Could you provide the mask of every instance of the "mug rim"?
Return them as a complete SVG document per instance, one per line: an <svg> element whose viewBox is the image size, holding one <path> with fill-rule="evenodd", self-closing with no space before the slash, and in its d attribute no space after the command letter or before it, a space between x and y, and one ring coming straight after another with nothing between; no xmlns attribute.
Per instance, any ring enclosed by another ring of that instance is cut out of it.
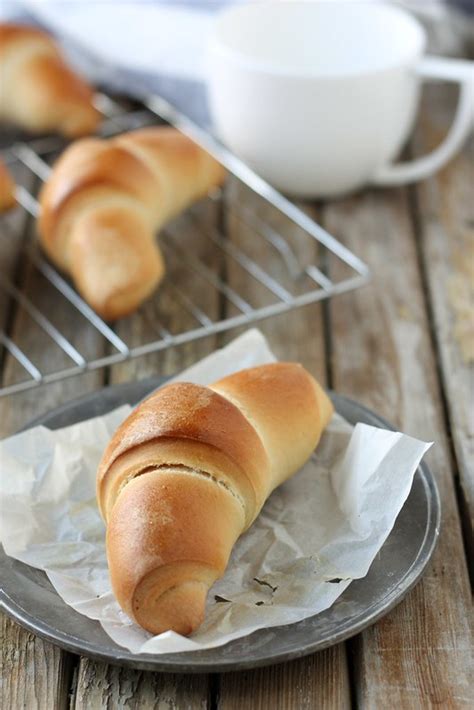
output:
<svg viewBox="0 0 474 710"><path fill-rule="evenodd" d="M270 61L263 60L230 46L218 35L222 30L223 23L232 15L247 14L251 15L259 6L272 3L266 2L247 2L222 9L217 15L211 37L210 50L221 55L243 69L257 73L287 78L333 80L371 76L407 66L417 61L425 52L427 41L426 30L416 17L400 7L383 2L374 4L378 11L385 11L402 18L410 23L418 36L416 51L412 51L401 60L369 68L354 70L343 70L307 68L298 68L294 66L282 66Z"/></svg>

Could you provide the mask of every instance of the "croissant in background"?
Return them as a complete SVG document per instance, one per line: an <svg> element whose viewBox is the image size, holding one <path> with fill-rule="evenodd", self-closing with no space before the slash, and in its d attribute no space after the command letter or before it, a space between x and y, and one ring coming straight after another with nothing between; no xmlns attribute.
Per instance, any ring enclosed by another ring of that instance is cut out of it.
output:
<svg viewBox="0 0 474 710"><path fill-rule="evenodd" d="M100 114L93 105L93 93L90 87L75 73L66 64L55 42L45 33L36 28L8 23L0 23L0 119L17 125L31 132L58 132L68 137L75 137L94 132L100 120Z"/></svg>
<svg viewBox="0 0 474 710"><path fill-rule="evenodd" d="M10 175L1 159L0 160L0 213L4 212L12 207L16 204L15 193L15 185Z"/></svg>
<svg viewBox="0 0 474 710"><path fill-rule="evenodd" d="M256 518L270 493L299 469L311 455L333 412L331 401L310 374L300 365L293 363L275 363L238 372L207 387L186 383L171 384L159 390L138 406L117 430L103 456L97 475L97 494L100 509L107 524L107 555L113 590L123 610L140 625L155 635L170 629L187 636L203 622L207 591L215 581L224 574L234 543Z"/></svg>
<svg viewBox="0 0 474 710"><path fill-rule="evenodd" d="M132 312L157 286L164 274L163 258L154 238L156 230L194 201L206 195L209 190L223 181L225 171L210 155L177 130L169 127L152 127L126 133L109 140L83 139L70 146L61 156L40 195L39 231L41 244L53 262L60 268L71 275L79 291L88 303L105 319L113 320Z"/></svg>

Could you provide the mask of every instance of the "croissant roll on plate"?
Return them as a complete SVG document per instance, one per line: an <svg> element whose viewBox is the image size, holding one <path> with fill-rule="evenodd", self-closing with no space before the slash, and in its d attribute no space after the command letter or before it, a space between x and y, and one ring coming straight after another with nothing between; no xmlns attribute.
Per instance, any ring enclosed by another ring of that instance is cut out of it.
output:
<svg viewBox="0 0 474 710"><path fill-rule="evenodd" d="M2 160L0 158L0 213L4 212L12 207L16 204L15 193L15 185L9 173Z"/></svg>
<svg viewBox="0 0 474 710"><path fill-rule="evenodd" d="M40 196L39 232L41 244L53 262L71 275L79 291L88 303L105 319L114 320L131 312L152 293L164 275L164 265L160 250L155 242L155 232L167 221L193 202L205 196L209 190L224 180L224 169L209 154L177 130L169 127L151 127L123 134L109 140L83 139L70 146L59 159Z"/></svg>
<svg viewBox="0 0 474 710"><path fill-rule="evenodd" d="M97 494L99 506L107 525L107 555L113 591L123 610L142 627L155 634L170 630L186 635L196 630L204 619L206 596L211 585L224 574L234 543L256 518L270 493L299 469L311 455L333 412L329 398L308 372L300 364L276 363L241 371L206 387L183 382L165 386L143 401L119 427L103 455L97 474Z"/></svg>
<svg viewBox="0 0 474 710"><path fill-rule="evenodd" d="M100 120L100 114L93 105L93 90L67 66L54 40L41 30L23 25L0 23L0 119L16 124L30 132L58 132L68 137L75 137L94 132Z"/></svg>

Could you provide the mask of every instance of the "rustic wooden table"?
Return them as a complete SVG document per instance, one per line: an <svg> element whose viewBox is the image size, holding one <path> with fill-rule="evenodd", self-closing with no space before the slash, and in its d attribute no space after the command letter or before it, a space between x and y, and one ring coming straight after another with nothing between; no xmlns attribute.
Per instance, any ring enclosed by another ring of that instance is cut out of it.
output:
<svg viewBox="0 0 474 710"><path fill-rule="evenodd" d="M127 670L71 655L23 630L8 618L2 617L3 675L3 705L4 709L109 708L289 708L382 708L473 707L471 612L468 560L472 558L472 526L474 510L474 480L471 472L473 412L469 399L474 351L473 322L474 148L472 143L438 176L414 187L363 192L354 197L305 208L372 267L373 282L358 291L269 320L260 326L280 358L299 360L325 384L364 403L411 435L436 442L427 458L441 490L443 520L439 543L424 578L394 611L365 632L347 642L300 660L250 672L216 675L178 676ZM76 396L111 383L175 372L237 335L235 331L175 349L0 400L0 436L10 435L32 418ZM436 145L450 122L455 98L448 88L436 87L426 93L420 126L409 150L419 153ZM18 259L19 242L0 238L0 263L37 302L45 297L35 289L35 275L27 262ZM8 331L26 340L39 361L53 367L52 355L27 332L23 314L1 301L0 316ZM118 330L132 342L150 328L150 312L122 322ZM73 339L83 349L94 348L88 332L75 325ZM8 356L1 363L4 385L13 379L16 366ZM57 321L71 329L58 304ZM227 279L237 278L229 268Z"/></svg>

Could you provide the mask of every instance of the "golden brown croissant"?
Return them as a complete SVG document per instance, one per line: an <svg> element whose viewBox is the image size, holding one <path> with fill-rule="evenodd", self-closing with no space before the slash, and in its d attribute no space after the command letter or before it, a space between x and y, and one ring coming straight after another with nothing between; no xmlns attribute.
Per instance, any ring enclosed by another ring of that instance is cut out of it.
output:
<svg viewBox="0 0 474 710"><path fill-rule="evenodd" d="M53 131L61 133L68 137L75 137L94 132L100 120L100 114L92 104L93 94L92 89L66 65L53 39L38 29L26 26L0 22L0 119L16 124L25 129L34 132L44 132Z"/></svg>
<svg viewBox="0 0 474 710"><path fill-rule="evenodd" d="M98 313L108 320L119 318L131 312L156 288L164 273L162 256L154 238L155 232L168 220L194 201L202 197L214 186L222 182L224 175L222 167L206 152L177 130L169 127L153 127L126 133L109 140L83 139L70 146L60 158L40 196L39 230L41 243L51 259L63 270L70 273L80 293Z"/></svg>
<svg viewBox="0 0 474 710"><path fill-rule="evenodd" d="M15 193L15 185L10 175L1 159L0 160L0 213L9 209L16 204Z"/></svg>
<svg viewBox="0 0 474 710"><path fill-rule="evenodd" d="M117 430L103 456L97 475L97 495L100 508L107 525L107 551L110 575L116 598L128 615L154 635L170 629L183 634L192 633L203 622L206 597L210 587L225 571L232 548L238 537L252 524L272 490L293 475L309 458L332 414L333 406L325 393L303 366L293 363L276 363L241 371L206 387L185 383L170 384L153 394L136 408Z"/></svg>

